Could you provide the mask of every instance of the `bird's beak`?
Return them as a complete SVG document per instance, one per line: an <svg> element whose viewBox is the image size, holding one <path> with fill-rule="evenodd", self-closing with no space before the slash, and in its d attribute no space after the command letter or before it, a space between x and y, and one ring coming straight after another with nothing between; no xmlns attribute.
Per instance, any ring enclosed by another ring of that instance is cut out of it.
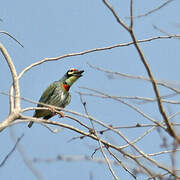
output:
<svg viewBox="0 0 180 180"><path fill-rule="evenodd" d="M85 71L83 70L79 70L81 71L74 71L73 76L80 77L81 77L83 72Z"/></svg>

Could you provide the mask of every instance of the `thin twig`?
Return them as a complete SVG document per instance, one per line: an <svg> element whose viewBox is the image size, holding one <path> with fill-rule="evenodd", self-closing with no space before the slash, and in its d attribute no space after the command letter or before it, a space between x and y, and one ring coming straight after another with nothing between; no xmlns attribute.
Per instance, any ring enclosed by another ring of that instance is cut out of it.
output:
<svg viewBox="0 0 180 180"><path fill-rule="evenodd" d="M155 152L157 153L151 153L147 155L149 156L157 156L166 154L171 153L175 150L164 150L166 151ZM138 158L143 158L143 156L141 155L138 155L134 157ZM177 152L180 151L180 149L176 149Z"/></svg>
<svg viewBox="0 0 180 180"><path fill-rule="evenodd" d="M158 127L156 126L155 126L151 128L146 131L140 136L136 139L132 141L131 140L131 144L134 144L141 140L143 138L156 128ZM124 145L120 147L121 149L126 148L130 146L130 144L125 144L127 145Z"/></svg>
<svg viewBox="0 0 180 180"><path fill-rule="evenodd" d="M94 123L91 118L89 118L92 126L93 132L90 133L92 133L97 137L99 146L100 148L100 150L109 168L109 169L115 180L118 180L118 178L113 169L111 165L111 163L106 154L104 151L101 140L95 128ZM81 94L78 95L80 95L81 103L82 103L85 110L86 115L89 116L90 116L90 115L87 109L86 103L87 102L83 101Z"/></svg>
<svg viewBox="0 0 180 180"><path fill-rule="evenodd" d="M100 71L108 73L115 75L117 75L127 78L134 79L143 80L151 82L151 79L146 77L136 75L126 74L128 73L116 72L112 71L98 67L93 65L89 63L87 64L92 68L97 70ZM172 87L173 86L170 86L168 82L161 80L156 80L156 82L157 84L167 88L177 93L180 93L180 90Z"/></svg>
<svg viewBox="0 0 180 180"><path fill-rule="evenodd" d="M167 1L156 8L151 10L146 13L133 17L135 18L139 18L147 16L159 10L164 7L168 4L174 0L169 0Z"/></svg>
<svg viewBox="0 0 180 180"><path fill-rule="evenodd" d="M83 155L85 156L81 155L57 155L57 157L51 158L34 158L33 157L32 162L37 163L45 162L47 163L51 163L59 161L71 162L78 161L86 161L95 162L100 164L104 164L107 162L102 158L91 158L91 156ZM119 164L114 160L112 159L110 160L113 165L115 166L119 166Z"/></svg>
<svg viewBox="0 0 180 180"><path fill-rule="evenodd" d="M119 24L121 24L122 28L123 27L128 31L129 31L129 27L121 20L113 8L106 0L102 0L104 4L109 8L107 9L111 9L110 10L116 19Z"/></svg>
<svg viewBox="0 0 180 180"><path fill-rule="evenodd" d="M41 174L39 172L35 167L32 162L27 156L24 150L24 149L20 143L19 143L17 147L17 149L19 152L25 164L36 178L38 180L43 180L43 178ZM13 141L14 141L14 140L16 136L15 131L14 132L13 128L10 128L10 134Z"/></svg>
<svg viewBox="0 0 180 180"><path fill-rule="evenodd" d="M24 46L19 42L21 41L19 41L14 37L12 35L5 31L0 31L0 33L7 35L14 40L22 47L24 48Z"/></svg>
<svg viewBox="0 0 180 180"><path fill-rule="evenodd" d="M131 108L140 114L144 117L146 118L157 125L166 130L164 126L156 120L146 114L140 110L140 109L133 105L128 103L129 102L124 101L120 99L117 99L110 95L106 93L102 92L98 90L85 87L80 87L80 88L89 90L99 94L101 94L108 97L120 102L123 104L124 104Z"/></svg>
<svg viewBox="0 0 180 180"><path fill-rule="evenodd" d="M9 157L10 157L15 150L18 144L23 137L25 135L23 134L18 138L17 139L17 140L14 146L11 151L7 154L3 161L1 162L0 167L4 166L4 165Z"/></svg>
<svg viewBox="0 0 180 180"><path fill-rule="evenodd" d="M119 160L119 159L111 150L107 149L107 150L110 154L111 155L115 158L118 163L130 174L134 179L137 179L135 175L122 163L123 162Z"/></svg>
<svg viewBox="0 0 180 180"><path fill-rule="evenodd" d="M113 97L113 99L118 99L116 100L121 99L132 100L133 103L139 104L152 103L157 101L157 99L155 98L144 97L138 96L121 96L111 95L111 97L106 96L101 94L89 93L78 91L75 92L80 93L85 96L93 96L101 98L106 99ZM162 96L161 97L163 98L162 101L163 103L174 104L180 104L180 101L176 101L164 99L165 98L168 98L178 95L177 93L172 93L174 94L170 94Z"/></svg>
<svg viewBox="0 0 180 180"><path fill-rule="evenodd" d="M158 27L155 25L153 25L153 28L166 35L171 36L171 34Z"/></svg>

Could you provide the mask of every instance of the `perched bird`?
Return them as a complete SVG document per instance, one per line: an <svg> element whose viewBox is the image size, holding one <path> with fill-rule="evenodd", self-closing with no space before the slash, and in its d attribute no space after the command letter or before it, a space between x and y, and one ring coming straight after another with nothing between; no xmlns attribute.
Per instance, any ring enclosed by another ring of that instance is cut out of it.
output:
<svg viewBox="0 0 180 180"><path fill-rule="evenodd" d="M70 87L72 86L75 81L76 81L81 77L84 70L80 70L73 68L71 68L71 69L67 71L63 77L58 81L53 82L44 92L41 97L39 101L41 103L42 103L59 107L63 108L70 103L71 99L71 95L69 92ZM48 119L55 115L55 114L53 111L49 110L35 110L33 117L39 118ZM32 126L33 122L30 122L28 125L29 129ZM37 108L38 107L43 107L43 105L38 104Z"/></svg>

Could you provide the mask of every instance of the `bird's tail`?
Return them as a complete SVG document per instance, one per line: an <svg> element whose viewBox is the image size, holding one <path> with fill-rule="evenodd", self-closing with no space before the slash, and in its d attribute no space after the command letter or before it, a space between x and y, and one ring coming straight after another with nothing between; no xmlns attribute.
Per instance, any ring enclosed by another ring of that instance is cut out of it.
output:
<svg viewBox="0 0 180 180"><path fill-rule="evenodd" d="M31 128L34 122L31 121L28 125L29 128Z"/></svg>

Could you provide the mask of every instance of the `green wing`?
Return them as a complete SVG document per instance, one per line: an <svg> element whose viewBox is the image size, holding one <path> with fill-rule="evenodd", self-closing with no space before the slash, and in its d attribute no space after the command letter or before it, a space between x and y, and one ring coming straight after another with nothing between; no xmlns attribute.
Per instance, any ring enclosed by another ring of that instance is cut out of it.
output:
<svg viewBox="0 0 180 180"><path fill-rule="evenodd" d="M50 99L54 92L57 87L57 81L56 81L53 83L45 90L40 99L39 102L46 103L47 103L49 99ZM40 106L39 104L38 106Z"/></svg>
<svg viewBox="0 0 180 180"><path fill-rule="evenodd" d="M41 97L39 101L40 102L47 104L48 104L48 103L57 87L57 83L58 84L56 80L55 82L50 85L44 92ZM47 110L36 110L34 114L34 117L38 117L39 119L39 117L50 116L48 115L52 116L52 115L51 111ZM43 105L38 104L38 107L42 107Z"/></svg>

